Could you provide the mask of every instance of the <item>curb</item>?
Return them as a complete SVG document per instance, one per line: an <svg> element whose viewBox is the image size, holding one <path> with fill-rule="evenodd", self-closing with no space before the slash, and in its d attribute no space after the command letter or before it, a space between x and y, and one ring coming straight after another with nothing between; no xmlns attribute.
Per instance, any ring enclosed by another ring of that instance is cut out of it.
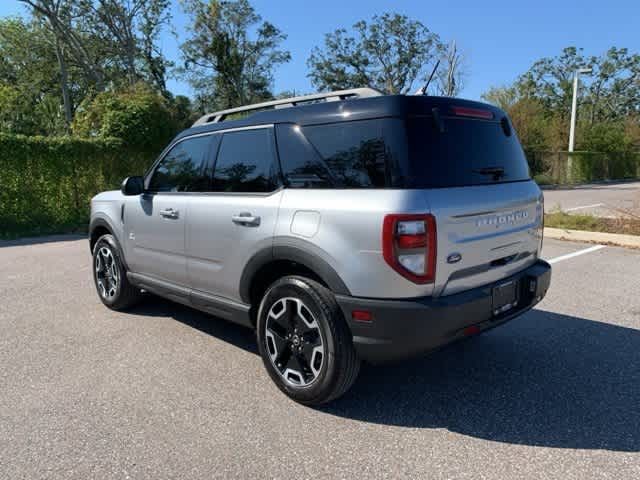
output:
<svg viewBox="0 0 640 480"><path fill-rule="evenodd" d="M586 231L545 227L544 230L544 237L556 239L592 243L620 246L629 248L640 249L640 236Z"/></svg>

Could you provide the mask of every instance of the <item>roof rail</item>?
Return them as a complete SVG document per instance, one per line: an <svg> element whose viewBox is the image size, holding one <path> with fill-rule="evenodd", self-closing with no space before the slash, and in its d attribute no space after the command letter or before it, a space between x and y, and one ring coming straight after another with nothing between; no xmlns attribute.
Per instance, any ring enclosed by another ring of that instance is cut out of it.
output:
<svg viewBox="0 0 640 480"><path fill-rule="evenodd" d="M338 101L350 98L360 98L380 96L384 93L372 88L357 88L302 96L271 101L245 106L220 111L206 114L197 120L192 127L213 123L223 122L228 116L236 113L247 112L271 109L276 109L292 107L302 104L318 101Z"/></svg>

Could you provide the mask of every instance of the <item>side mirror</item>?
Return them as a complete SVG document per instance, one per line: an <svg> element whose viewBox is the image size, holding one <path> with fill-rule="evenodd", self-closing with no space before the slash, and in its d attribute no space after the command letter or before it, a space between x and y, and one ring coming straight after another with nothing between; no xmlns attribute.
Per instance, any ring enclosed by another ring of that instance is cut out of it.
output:
<svg viewBox="0 0 640 480"><path fill-rule="evenodd" d="M143 177L139 176L132 176L126 178L122 183L121 190L122 194L126 196L133 196L142 194L144 191L144 181Z"/></svg>

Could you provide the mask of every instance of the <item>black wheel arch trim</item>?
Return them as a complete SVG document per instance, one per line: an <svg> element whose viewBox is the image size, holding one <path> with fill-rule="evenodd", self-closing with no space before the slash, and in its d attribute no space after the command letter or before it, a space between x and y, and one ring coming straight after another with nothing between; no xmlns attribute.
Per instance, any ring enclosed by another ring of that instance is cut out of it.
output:
<svg viewBox="0 0 640 480"><path fill-rule="evenodd" d="M123 263L123 265L128 271L128 265L121 245L116 233L116 229L105 219L101 217L96 217L90 221L88 240L89 239L90 252L93 256L93 250L91 244L91 238L93 233L95 229L99 227L103 227L107 229L114 239L113 245L118 251L119 257Z"/></svg>
<svg viewBox="0 0 640 480"><path fill-rule="evenodd" d="M250 288L256 274L262 267L274 261L283 260L291 261L299 264L314 272L335 294L346 295L351 295L349 290L333 267L321 255L321 250L316 246L303 240L293 239L288 239L280 242L276 241L272 246L261 249L252 256L245 266L240 279L240 296L244 303L250 303Z"/></svg>

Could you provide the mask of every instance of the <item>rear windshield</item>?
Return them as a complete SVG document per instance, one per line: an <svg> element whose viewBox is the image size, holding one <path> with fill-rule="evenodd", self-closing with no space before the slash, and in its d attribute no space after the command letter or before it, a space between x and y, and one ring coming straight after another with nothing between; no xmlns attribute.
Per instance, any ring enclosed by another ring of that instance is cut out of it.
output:
<svg viewBox="0 0 640 480"><path fill-rule="evenodd" d="M454 117L438 117L426 116L407 119L408 158L403 166L407 187L420 188L433 188L488 184L526 180L530 178L528 164L517 138L506 118L495 121Z"/></svg>
<svg viewBox="0 0 640 480"><path fill-rule="evenodd" d="M277 132L281 164L287 185L293 188L433 188L467 186L529 180L528 164L516 135L506 117L489 120L451 116L426 115L404 118L385 118L342 122L296 128L292 125L278 125Z"/></svg>

